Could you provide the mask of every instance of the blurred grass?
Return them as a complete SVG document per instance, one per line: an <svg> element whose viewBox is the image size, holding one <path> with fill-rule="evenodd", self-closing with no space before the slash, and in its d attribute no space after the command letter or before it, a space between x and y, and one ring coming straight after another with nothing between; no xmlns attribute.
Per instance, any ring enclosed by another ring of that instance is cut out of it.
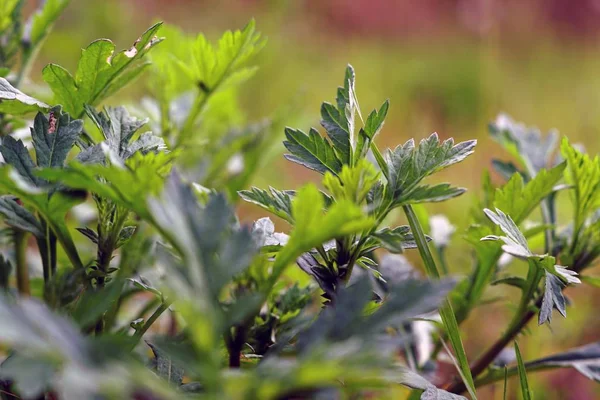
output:
<svg viewBox="0 0 600 400"><path fill-rule="evenodd" d="M484 35L465 34L461 29L447 30L443 34L399 36L343 34L324 23L299 2L274 1L258 3L235 1L111 1L98 2L74 1L45 45L32 78L38 80L42 65L55 61L73 71L81 48L96 38L107 37L117 42L117 48L127 48L153 21L160 20L180 25L190 32L204 32L215 39L223 30L241 27L254 15L258 28L270 39L259 61L260 71L245 87L242 102L250 120L258 120L291 103L295 117L289 124L307 131L310 126L318 126L319 108L323 100L333 100L336 88L341 82L345 65L351 62L357 73L357 93L365 114L388 98L392 101L388 119L378 142L380 146L394 146L413 137L420 140L436 130L442 138L453 137L457 140L480 139L476 154L466 161L440 174L436 178L469 188L469 192L461 198L427 207L429 213L445 213L459 228L449 255L451 269L457 273L468 273L471 267L471 256L459 233L469 221L465 217L477 194L482 171L490 168L491 157L508 158L487 135L487 123L502 111L529 125L537 125L544 131L555 128L576 142L583 142L590 153L599 150L600 102L600 53L595 38L565 38L523 26L508 34L494 27ZM569 309L568 319L554 318L552 328L532 326L520 342L525 360L541 356L598 339L599 328L597 291L581 286L567 291L575 306ZM502 296L502 301L476 310L464 326L467 351L472 360L500 335L517 293L510 289L492 287L488 297ZM599 387L572 371L561 371L531 375L530 382L537 399L591 399L600 397ZM277 157L265 166L253 184L293 189L308 181L317 181L317 176ZM126 92L125 102L136 102L145 94L144 83L140 81ZM250 221L264 215L258 208L241 205L240 210L243 221ZM502 391L500 387L482 390L481 399L500 399ZM509 393L517 393L518 382L512 379ZM581 387L576 395L569 388ZM111 102L124 103L121 97ZM279 222L278 229L288 229Z"/></svg>

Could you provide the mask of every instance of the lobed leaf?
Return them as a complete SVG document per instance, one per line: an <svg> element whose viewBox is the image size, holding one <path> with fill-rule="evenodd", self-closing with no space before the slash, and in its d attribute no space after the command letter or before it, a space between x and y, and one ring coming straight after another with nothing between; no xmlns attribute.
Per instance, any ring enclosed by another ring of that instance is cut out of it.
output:
<svg viewBox="0 0 600 400"><path fill-rule="evenodd" d="M291 154L286 154L285 158L322 174L329 172L336 174L342 169L343 162L337 156L332 144L315 130L311 128L308 135L301 131L290 128L286 128L285 133L287 140L283 143L286 148Z"/></svg>
<svg viewBox="0 0 600 400"><path fill-rule="evenodd" d="M47 111L50 107L50 106L41 101L27 95L15 88L4 78L0 77L0 112L15 115L21 115L39 111Z"/></svg>
<svg viewBox="0 0 600 400"><path fill-rule="evenodd" d="M270 187L268 192L263 189L253 187L249 190L243 190L238 192L239 196L246 201L255 204L281 218L293 224L293 220L291 207L292 199L295 193L294 191L281 191Z"/></svg>
<svg viewBox="0 0 600 400"><path fill-rule="evenodd" d="M68 113L78 118L84 115L84 105L96 105L106 98L108 93L112 94L129 82L124 80L124 76L131 81L137 74L123 75L127 69L136 65L150 49L162 40L155 36L162 25L159 23L146 30L129 50L125 50L115 54L115 45L107 39L96 40L83 50L78 65L76 73L74 78L65 68L55 64L49 64L43 69L42 74L44 80L55 94L56 101L63 106Z"/></svg>
<svg viewBox="0 0 600 400"><path fill-rule="evenodd" d="M62 167L70 151L82 132L83 126L83 120L72 120L68 114L62 112L60 106L50 109L48 118L40 112L36 115L31 132L33 143L36 153L36 158L37 166L41 168L50 167Z"/></svg>
<svg viewBox="0 0 600 400"><path fill-rule="evenodd" d="M417 186L423 179L432 174L463 160L469 155L473 153L476 144L475 140L459 143L455 145L453 139L448 139L440 143L438 136L435 132L426 139L423 139L417 147L412 139L397 147L393 151L388 149L385 159L387 165L389 193L395 205L409 204L413 202L413 194L415 202L426 201L428 197L438 201L458 195L462 193L461 189L452 189L448 186L434 186L435 189Z"/></svg>

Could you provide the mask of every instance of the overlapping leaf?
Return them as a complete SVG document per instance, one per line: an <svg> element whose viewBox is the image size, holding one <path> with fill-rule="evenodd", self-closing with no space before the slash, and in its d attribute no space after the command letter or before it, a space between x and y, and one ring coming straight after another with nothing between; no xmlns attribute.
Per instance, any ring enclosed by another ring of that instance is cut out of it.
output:
<svg viewBox="0 0 600 400"><path fill-rule="evenodd" d="M343 161L339 159L332 144L325 138L320 135L315 129L311 128L308 135L301 131L290 128L286 128L285 133L287 139L283 144L291 154L286 154L285 158L322 174L329 172L336 174L342 169Z"/></svg>
<svg viewBox="0 0 600 400"><path fill-rule="evenodd" d="M536 255L529 248L527 241L514 222L510 217L497 208L495 212L488 209L483 210L490 220L502 230L506 236L502 236L488 235L480 240L501 240L505 244L501 247L505 252L519 258L525 259L532 263L537 267L545 271L545 289L542 306L540 310L539 321L540 324L550 320L552 308L556 307L564 317L566 315L565 302L562 293L561 280L565 283L580 283L581 281L576 277L577 273L564 267L555 264L556 261L554 257L547 255ZM536 284L538 280L533 280L531 284Z"/></svg>
<svg viewBox="0 0 600 400"><path fill-rule="evenodd" d="M447 167L462 161L469 155L473 153L476 144L475 140L463 142L454 145L453 139L448 139L441 143L436 133L423 140L416 146L412 139L392 150L388 150L385 156L389 190L394 204L399 205L415 202L430 201L427 199L441 200L461 194L464 190L451 188L447 186L436 186L428 189L418 186L424 178ZM413 202L413 194L415 197Z"/></svg>
<svg viewBox="0 0 600 400"><path fill-rule="evenodd" d="M16 115L20 115L38 111L44 111L49 110L50 106L39 100L27 95L15 88L4 78L0 77L0 112Z"/></svg>
<svg viewBox="0 0 600 400"><path fill-rule="evenodd" d="M291 202L295 192L293 191L281 191L270 187L268 192L263 189L253 187L249 190L244 190L239 192L240 197L246 201L255 204L281 218L291 223L293 223Z"/></svg>
<svg viewBox="0 0 600 400"><path fill-rule="evenodd" d="M43 2L43 5L33 14L28 22L28 33L29 35L24 38L33 49L41 44L51 29L54 23L71 1L69 0L48 0Z"/></svg>
<svg viewBox="0 0 600 400"><path fill-rule="evenodd" d="M342 200L330 206L324 215L325 203L322 193L313 185L308 185L298 191L292 203L292 214L295 224L287 244L278 254L273 269L271 280L273 284L288 265L303 253L332 239L359 232L371 228L374 223L373 219L366 216L357 205L347 200Z"/></svg>
<svg viewBox="0 0 600 400"><path fill-rule="evenodd" d="M503 145L508 152L523 163L527 174L531 177L535 176L538 172L552 165L552 157L557 146L559 137L557 131L550 131L544 139L539 129L528 127L521 123L517 123L507 115L501 114L497 118L490 126L490 132L493 138Z"/></svg>
<svg viewBox="0 0 600 400"><path fill-rule="evenodd" d="M83 117L85 104L93 106L102 101L109 93L113 93L134 77L130 74L124 75L129 68L135 68L138 63L151 48L161 41L155 36L160 28L160 23L148 29L134 44L130 49L115 54L115 45L107 39L101 39L91 43L88 47L83 50L78 65L75 78L64 67L54 64L49 64L42 70L43 77L54 93L57 102L62 105L67 112L76 117Z"/></svg>
<svg viewBox="0 0 600 400"><path fill-rule="evenodd" d="M104 112L97 113L93 108L86 106L86 113L99 129L104 137L106 146L105 152L110 152L112 156L124 161L138 151L144 154L151 151L159 151L167 149L164 141L161 137L154 135L150 132L142 133L134 142L133 138L137 131L149 121L147 119L141 120L130 116L128 112L124 107L110 108L106 108Z"/></svg>

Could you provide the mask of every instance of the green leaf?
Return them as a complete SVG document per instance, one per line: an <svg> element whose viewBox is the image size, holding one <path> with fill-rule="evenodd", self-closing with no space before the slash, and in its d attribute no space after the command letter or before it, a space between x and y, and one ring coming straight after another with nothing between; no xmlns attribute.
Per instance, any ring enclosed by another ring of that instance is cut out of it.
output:
<svg viewBox="0 0 600 400"><path fill-rule="evenodd" d="M527 281L524 279L519 277L513 276L512 277L508 277L499 279L495 281L491 282L491 285L495 285L504 284L511 286L516 287L522 290L526 290Z"/></svg>
<svg viewBox="0 0 600 400"><path fill-rule="evenodd" d="M11 26L14 22L15 17L13 13L20 7L21 0L5 0L0 3L0 32L4 31Z"/></svg>
<svg viewBox="0 0 600 400"><path fill-rule="evenodd" d="M75 268L84 268L75 245L65 222L65 215L74 205L79 203L83 200L77 196L73 196L67 193L58 191L54 193L49 197L47 193L29 185L24 181L19 174L15 174L10 166L5 166L0 169L0 190L11 193L26 205L36 210L48 224L57 237L70 260L72 264Z"/></svg>
<svg viewBox="0 0 600 400"><path fill-rule="evenodd" d="M521 388L521 392L524 400L531 400L532 396L527 379L527 375L526 371L517 342L515 342L515 350L517 359L518 367L519 379Z"/></svg>
<svg viewBox="0 0 600 400"><path fill-rule="evenodd" d="M164 176L168 173L173 157L172 153L160 153L135 154L127 160L124 167L117 165L85 164L75 161L71 162L66 169L44 169L37 174L52 183L59 183L71 188L87 190L112 201L136 213L142 218L150 222L154 221L144 200L148 195L158 194L162 188L164 181Z"/></svg>
<svg viewBox="0 0 600 400"><path fill-rule="evenodd" d="M99 103L106 98L108 93L112 94L129 82L123 78L127 68L136 68L140 59L154 46L162 40L155 36L160 28L160 23L148 29L134 44L130 49L114 54L115 46L112 42L106 39L101 39L93 42L83 50L78 65L75 78L65 69L55 64L50 64L45 67L42 72L43 77L54 93L58 103L62 104L67 112L76 117L83 117L85 104L93 106ZM127 74L128 79L133 79L137 74Z"/></svg>
<svg viewBox="0 0 600 400"><path fill-rule="evenodd" d="M225 32L219 40L217 47L213 47L201 33L197 38L196 42L191 50L192 60L186 71L191 74L196 82L202 82L209 92L214 92L231 84L240 82L249 76L249 70L245 67L246 63L265 45L265 40L261 40L261 35L255 29L255 21L251 20L242 30Z"/></svg>
<svg viewBox="0 0 600 400"><path fill-rule="evenodd" d="M376 147L377 146L372 145L375 137L381 130L383 127L384 123L389 107L389 100L386 100L379 110L380 111L374 110L370 113L365 122L364 127L359 130L358 142L357 142L355 154L355 162L365 157L370 149L372 150L374 157L375 157L380 168L385 165L383 158ZM388 171L383 171L385 176Z"/></svg>
<svg viewBox="0 0 600 400"><path fill-rule="evenodd" d="M354 136L355 116L357 111L360 113L355 94L355 75L353 67L348 65L345 72L344 86L338 88L336 101L337 107L327 102L323 103L321 109L321 124L332 142L337 155L343 164L349 164L352 157L356 141Z"/></svg>
<svg viewBox="0 0 600 400"><path fill-rule="evenodd" d="M255 204L281 218L293 224L292 210L291 208L292 198L295 192L293 191L282 191L269 187L269 192L263 189L253 187L249 190L243 190L238 192L240 197L247 202Z"/></svg>
<svg viewBox="0 0 600 400"><path fill-rule="evenodd" d="M34 215L22 206L18 204L17 199L13 196L0 196L0 213L4 218L4 222L8 225L31 233L37 237L40 238L44 237L43 229L41 225Z"/></svg>
<svg viewBox="0 0 600 400"><path fill-rule="evenodd" d="M521 174L514 174L508 182L503 186L495 191L494 206L502 210L512 217L517 225L522 223L540 203L541 201L554 191L555 186L562 177L567 163L562 163L557 166L548 170L543 169L532 179L526 184Z"/></svg>
<svg viewBox="0 0 600 400"><path fill-rule="evenodd" d="M352 202L356 204L362 204L366 199L370 191L379 181L380 175L372 164L365 159L361 159L353 166L343 165L341 172L337 176L327 171L323 179L323 185L337 201L344 199Z"/></svg>
<svg viewBox="0 0 600 400"><path fill-rule="evenodd" d="M195 293L204 293L205 301L212 302L219 298L220 291L232 278L248 267L258 248L248 227L234 228L235 216L233 211L222 194L210 194L206 206L201 206L191 186L183 182L175 169L169 177L160 198L152 198L147 201L157 226L161 228L161 232L178 251L185 262L185 268L172 274L179 275L183 274L190 288L187 298L194 298ZM178 289L176 295L186 297L186 293Z"/></svg>
<svg viewBox="0 0 600 400"><path fill-rule="evenodd" d="M285 128L285 134L287 139L283 144L291 154L286 154L285 158L291 161L299 164L323 174L328 171L336 175L342 168L342 162L337 156L333 146L328 140L320 135L315 129L311 128L308 135L300 130L295 130L291 128Z"/></svg>
<svg viewBox="0 0 600 400"><path fill-rule="evenodd" d="M428 196L440 200L461 194L461 189L451 189L447 186L435 186L429 189L418 186L421 181L428 176L447 167L463 160L469 155L473 153L476 144L475 140L463 142L454 145L453 139L448 139L440 143L438 136L435 132L429 138L422 140L416 148L413 139L409 140L403 145L396 147L393 151L388 149L386 156L389 192L395 206L413 203L413 196L416 192L415 201L423 201Z"/></svg>
<svg viewBox="0 0 600 400"><path fill-rule="evenodd" d="M600 204L600 158L596 155L593 159L588 155L579 151L570 144L568 139L564 138L561 144L561 154L567 162L568 166L565 176L567 182L573 186L574 214L574 233L579 232L585 224L586 220L596 209Z"/></svg>
<svg viewBox="0 0 600 400"><path fill-rule="evenodd" d="M373 140L375 136L379 133L382 128L389 109L389 100L386 100L383 104L378 111L374 109L368 116L363 129L364 134L370 139Z"/></svg>
<svg viewBox="0 0 600 400"><path fill-rule="evenodd" d="M535 255L529 248L527 241L514 222L511 218L498 209L494 212L488 209L484 209L485 214L504 232L506 236L502 236L488 235L480 240L500 240L504 242L502 249L507 253L519 258L525 259L532 263L530 266L528 284L532 286L526 290L532 292L536 290L539 280L537 272L533 273L531 268L538 268L545 271L545 290L539 316L539 325L550 320L553 307L556 307L563 316L566 316L565 303L562 293L561 280L567 283L582 283L577 277L576 272L555 264L556 258L548 255ZM523 301L529 302L530 298L526 298L529 294L524 291L524 296Z"/></svg>
<svg viewBox="0 0 600 400"><path fill-rule="evenodd" d="M107 312L120 297L123 287L123 280L114 280L106 286L98 290L87 289L78 301L76 306L71 316L76 323L83 329L90 327L93 324L97 323L99 318Z"/></svg>
<svg viewBox="0 0 600 400"><path fill-rule="evenodd" d="M358 206L347 200L342 200L330 206L324 215L325 203L322 193L313 185L308 185L297 192L292 203L292 214L295 224L287 244L278 254L274 264L271 279L273 285L288 265L303 253L332 239L367 230L373 226L374 220L366 216Z"/></svg>
<svg viewBox="0 0 600 400"><path fill-rule="evenodd" d="M417 247L414 237L410 231L410 227L405 225L390 229L384 228L376 232L371 235L380 246L393 253L401 253L406 249L413 249ZM431 241L430 237L426 236L427 241ZM365 247L370 247L368 241Z"/></svg>
<svg viewBox="0 0 600 400"><path fill-rule="evenodd" d="M475 386L471 372L469 363L463 345L458 324L451 304L447 299L445 303L439 311L450 342L456 356L456 363L461 377L469 393L473 399L477 399L476 394Z"/></svg>
<svg viewBox="0 0 600 400"><path fill-rule="evenodd" d="M155 367L157 375L165 380L170 384L174 384L175 386L179 386L182 384L184 375L184 369L177 365L173 363L172 359L163 351L158 347L152 344L147 342L147 344L151 349L154 355L155 359Z"/></svg>
<svg viewBox="0 0 600 400"><path fill-rule="evenodd" d="M589 276L585 275L587 276L580 276L581 281L591 285L592 286L600 288L600 277L594 276Z"/></svg>
<svg viewBox="0 0 600 400"><path fill-rule="evenodd" d="M15 63L16 57L21 47L21 41L23 28L22 23L22 11L25 1L23 0L4 0L0 2L0 37L2 40L2 45L0 48L0 76L7 76L11 68Z"/></svg>
<svg viewBox="0 0 600 400"><path fill-rule="evenodd" d="M441 202L461 195L466 192L466 188L458 188L450 186L448 183L442 183L434 186L424 185L419 186L413 190L410 196L410 203L415 204L429 202Z"/></svg>
<svg viewBox="0 0 600 400"><path fill-rule="evenodd" d="M149 121L146 119L142 120L132 117L124 107L110 108L106 108L104 112L97 113L93 108L86 106L86 113L101 132L105 139L105 142L110 152L122 160L126 160L134 154L139 151L143 154L153 151L160 151L166 149L166 145L161 137L153 135L150 131L140 135L136 141L132 140L137 131Z"/></svg>
<svg viewBox="0 0 600 400"><path fill-rule="evenodd" d="M0 112L15 115L21 115L38 111L44 111L49 110L50 106L34 98L27 95L15 88L4 78L0 77Z"/></svg>
<svg viewBox="0 0 600 400"><path fill-rule="evenodd" d="M541 132L536 128L530 128L520 123L515 123L508 115L500 114L494 123L490 124L490 135L497 141L512 155L521 161L526 168L527 172L531 177L535 176L537 172L547 168L552 161L552 157L558 141L558 132L554 131L550 131L546 137L542 138Z"/></svg>
<svg viewBox="0 0 600 400"><path fill-rule="evenodd" d="M30 155L22 140L16 140L11 136L6 136L2 139L2 143L0 146L0 151L6 163L12 166L23 180L24 180L26 184L36 188L41 181L33 172L35 167Z"/></svg>
<svg viewBox="0 0 600 400"><path fill-rule="evenodd" d="M55 22L70 2L70 0L46 0L41 8L39 9L33 14L28 22L30 26L29 42L31 47L37 47L45 39Z"/></svg>
<svg viewBox="0 0 600 400"><path fill-rule="evenodd" d="M456 317L448 297L439 311L443 324L457 359L456 363L461 377L467 389L472 397L476 399L475 387L469 364L466 355L463 345ZM425 234L414 210L411 205L405 205L403 208L408 220L421 256L425 265L426 270L429 277L436 279L440 279L440 273L436 265L430 250Z"/></svg>
<svg viewBox="0 0 600 400"><path fill-rule="evenodd" d="M47 118L41 113L37 114L34 121L34 125L31 131L33 143L36 153L37 166L42 168L47 167L62 167L70 151L82 132L83 124L83 120L75 120L71 121L71 117L67 113L62 113L60 105L51 109Z"/></svg>

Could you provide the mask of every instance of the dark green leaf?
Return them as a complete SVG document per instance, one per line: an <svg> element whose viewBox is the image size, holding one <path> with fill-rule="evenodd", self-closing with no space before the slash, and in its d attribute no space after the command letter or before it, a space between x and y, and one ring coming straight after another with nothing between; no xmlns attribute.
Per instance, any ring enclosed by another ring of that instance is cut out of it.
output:
<svg viewBox="0 0 600 400"><path fill-rule="evenodd" d="M35 166L27 149L21 140L16 140L11 136L6 136L2 139L2 143L0 146L0 151L6 163L12 166L25 181L29 186L36 187L41 181L33 172Z"/></svg>
<svg viewBox="0 0 600 400"><path fill-rule="evenodd" d="M119 280L113 280L110 284L99 290L88 289L82 296L73 312L72 316L73 320L79 324L82 328L86 328L93 324L95 324L102 315L107 312L118 299L121 294L123 286L123 281Z"/></svg>
<svg viewBox="0 0 600 400"><path fill-rule="evenodd" d="M372 235L379 243L384 248L393 253L401 253L405 249L413 249L417 247L413 236L410 232L410 227L405 225L394 228L395 229L384 228L376 232ZM427 237L427 241L431 241L431 237Z"/></svg>
<svg viewBox="0 0 600 400"><path fill-rule="evenodd" d="M85 227L86 228L76 228L77 230L93 242L94 244L98 244L98 234L93 230L89 228Z"/></svg>
<svg viewBox="0 0 600 400"><path fill-rule="evenodd" d="M36 152L37 167L62 167L66 159L69 152L82 132L83 124L82 120L71 120L69 115L61 112L61 106L50 109L48 119L41 113L37 114L34 121L34 125L31 131L32 133L33 145Z"/></svg>
<svg viewBox="0 0 600 400"><path fill-rule="evenodd" d="M10 196L0 196L0 214L4 217L4 221L6 224L33 234L40 239L45 236L42 226L32 213L17 203L17 198Z"/></svg>
<svg viewBox="0 0 600 400"><path fill-rule="evenodd" d="M158 347L152 344L147 342L147 344L151 349L155 357L155 367L157 375L160 377L167 381L167 382L176 386L180 386L183 381L184 373L184 369L173 363L172 359L164 352Z"/></svg>
<svg viewBox="0 0 600 400"><path fill-rule="evenodd" d="M428 176L451 165L455 164L463 160L469 155L473 153L476 141L461 142L455 145L453 139L448 139L440 143L438 135L434 133L429 138L422 140L417 147L412 139L392 150L388 150L386 157L389 192L395 205L399 205L412 203L412 197L415 190L419 196L415 199L419 202L419 197L424 198L423 192L427 193L428 189L418 187L419 183ZM434 191L440 191L439 196L440 200L460 194L462 189L451 189L447 186L436 185ZM437 197L432 193L433 198Z"/></svg>
<svg viewBox="0 0 600 400"><path fill-rule="evenodd" d="M290 153L284 156L289 160L314 170L322 174L328 171L336 175L342 168L342 162L337 156L332 145L315 130L311 128L308 135L301 131L290 128L285 128L285 134L287 139L283 144Z"/></svg>
<svg viewBox="0 0 600 400"><path fill-rule="evenodd" d="M255 204L281 218L293 224L291 205L294 192L292 191L280 191L270 187L269 192L259 188L253 187L249 190L245 190L238 192L241 198L246 201Z"/></svg>
<svg viewBox="0 0 600 400"><path fill-rule="evenodd" d="M511 286L516 287L522 290L526 288L527 283L525 279L518 277L514 276L512 277L508 277L500 279L497 280L492 282L491 285L495 285L504 284Z"/></svg>

